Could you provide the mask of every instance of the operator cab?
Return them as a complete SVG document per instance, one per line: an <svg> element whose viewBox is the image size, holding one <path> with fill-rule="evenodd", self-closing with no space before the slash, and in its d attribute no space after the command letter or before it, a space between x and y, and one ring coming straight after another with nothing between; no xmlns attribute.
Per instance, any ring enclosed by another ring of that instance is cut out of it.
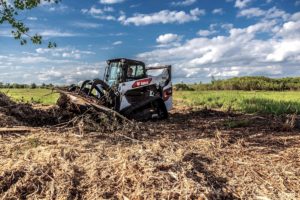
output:
<svg viewBox="0 0 300 200"><path fill-rule="evenodd" d="M139 61L122 58L117 58L119 59L112 59L107 61L107 66L105 70L104 79L107 84L111 86L113 85L117 85L121 83L132 81L145 78L147 77L146 72L145 64L143 62Z"/></svg>

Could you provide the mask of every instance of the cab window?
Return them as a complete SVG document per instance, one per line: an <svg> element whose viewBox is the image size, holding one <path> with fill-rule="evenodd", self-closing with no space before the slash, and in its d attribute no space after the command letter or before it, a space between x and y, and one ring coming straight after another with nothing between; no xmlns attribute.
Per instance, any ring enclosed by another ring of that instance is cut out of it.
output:
<svg viewBox="0 0 300 200"><path fill-rule="evenodd" d="M145 70L144 66L140 65L129 65L127 71L127 78L130 79L135 79L144 78L145 76Z"/></svg>
<svg viewBox="0 0 300 200"><path fill-rule="evenodd" d="M106 76L106 82L110 85L117 84L122 75L122 63L117 62L114 62L110 63L107 69Z"/></svg>

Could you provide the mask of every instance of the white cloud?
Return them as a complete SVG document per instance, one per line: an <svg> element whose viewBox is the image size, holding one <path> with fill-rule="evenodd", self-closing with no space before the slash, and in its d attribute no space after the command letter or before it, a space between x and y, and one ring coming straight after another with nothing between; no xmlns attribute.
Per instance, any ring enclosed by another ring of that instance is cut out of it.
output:
<svg viewBox="0 0 300 200"><path fill-rule="evenodd" d="M235 3L235 7L240 8L240 9L245 7L249 5L248 4L253 0L236 0Z"/></svg>
<svg viewBox="0 0 300 200"><path fill-rule="evenodd" d="M38 75L38 79L41 81L47 81L53 78L58 78L62 77L63 73L58 71L53 68L52 69L45 71L45 72ZM27 73L27 77L30 77L29 73L28 75Z"/></svg>
<svg viewBox="0 0 300 200"><path fill-rule="evenodd" d="M101 24L88 22L76 22L72 24L73 26L81 28L90 29L98 28L104 25Z"/></svg>
<svg viewBox="0 0 300 200"><path fill-rule="evenodd" d="M222 8L217 8L213 10L212 13L215 14L220 14L220 15L224 14L224 12Z"/></svg>
<svg viewBox="0 0 300 200"><path fill-rule="evenodd" d="M299 6L300 4L300 0L296 0L298 1L295 1L295 6Z"/></svg>
<svg viewBox="0 0 300 200"><path fill-rule="evenodd" d="M198 16L205 15L205 10L203 9L196 8L191 10L190 9L190 14L193 16Z"/></svg>
<svg viewBox="0 0 300 200"><path fill-rule="evenodd" d="M296 20L298 21L291 21L284 23L282 27L278 30L277 35L278 36L284 38L289 38L291 39L299 37L300 29L300 20Z"/></svg>
<svg viewBox="0 0 300 200"><path fill-rule="evenodd" d="M104 63L96 63L92 64L84 63L76 63L76 67L71 67L71 65L69 65L62 67L57 67L53 66L49 68L43 68L38 71L34 73L34 76L37 76L37 81L40 83L44 82L49 83L54 83L73 84L83 80L99 78L101 77L101 72L102 72L105 65ZM102 68L99 67L101 66Z"/></svg>
<svg viewBox="0 0 300 200"><path fill-rule="evenodd" d="M214 34L215 33L217 32L213 30L199 30L197 33L199 36L206 37Z"/></svg>
<svg viewBox="0 0 300 200"><path fill-rule="evenodd" d="M54 12L66 12L64 11L71 9L69 7L63 4L59 4L58 6L53 6L47 9L47 11ZM52 5L54 5L53 3Z"/></svg>
<svg viewBox="0 0 300 200"><path fill-rule="evenodd" d="M121 41L117 41L112 44L114 45L117 46L115 45L120 45L124 43Z"/></svg>
<svg viewBox="0 0 300 200"><path fill-rule="evenodd" d="M49 60L48 58L39 56L34 56L36 57L31 56L27 56L25 57L20 57L19 59L21 64L30 64L39 63L48 62Z"/></svg>
<svg viewBox="0 0 300 200"><path fill-rule="evenodd" d="M135 14L134 16L126 18L126 16L122 15L119 19L120 22L125 25L133 24L137 26L162 23L163 24L172 23L176 23L181 24L192 21L196 21L199 20L199 16L204 15L206 10L202 10L198 8L196 8L191 10L190 9L190 13L186 13L185 11L176 11L162 10L162 11L150 14Z"/></svg>
<svg viewBox="0 0 300 200"><path fill-rule="evenodd" d="M171 5L176 6L189 6L197 2L197 0L184 0L180 1L172 2Z"/></svg>
<svg viewBox="0 0 300 200"><path fill-rule="evenodd" d="M11 30L7 29L3 29L1 30L0 31L0 36L3 37L12 37Z"/></svg>
<svg viewBox="0 0 300 200"><path fill-rule="evenodd" d="M188 40L179 46L172 46L164 49L158 48L151 51L138 54L137 58L145 61L149 64L159 63L164 64L172 64L174 68L174 79L181 79L190 78L187 80L202 80L209 79L209 76L213 75L221 78L224 77L251 75L282 76L300 75L300 70L299 66L300 58L300 27L300 17L297 13L289 17L288 21L283 24L277 20L264 20L244 28L235 28L231 25L225 27L230 31L228 36L219 35L211 38L202 37L198 37ZM269 39L260 39L259 34L264 33L272 35ZM215 29L211 29L202 32L200 35L208 35Z"/></svg>
<svg viewBox="0 0 300 200"><path fill-rule="evenodd" d="M27 17L27 19L31 21L35 21L39 19L36 17Z"/></svg>
<svg viewBox="0 0 300 200"><path fill-rule="evenodd" d="M113 33L107 34L110 36L123 36L128 34L123 32L119 32L117 33Z"/></svg>
<svg viewBox="0 0 300 200"><path fill-rule="evenodd" d="M202 37L207 37L215 34L219 31L215 30L218 25L219 24L210 24L208 31L207 29L202 29L197 32L198 35ZM224 26L226 25L221 25Z"/></svg>
<svg viewBox="0 0 300 200"><path fill-rule="evenodd" d="M180 41L182 37L176 34L168 33L166 34L165 34L158 36L158 38L156 40L157 43L162 44L167 44Z"/></svg>
<svg viewBox="0 0 300 200"><path fill-rule="evenodd" d="M285 20L288 19L289 15L286 12L275 7L273 7L267 10L263 10L259 8L255 7L256 8L243 9L239 11L238 16L239 17L244 17L248 18L257 17L262 17L266 19L281 18Z"/></svg>
<svg viewBox="0 0 300 200"><path fill-rule="evenodd" d="M89 54L94 54L94 52L86 51L67 47L65 48L59 48L55 49L41 48L36 49L36 53L24 52L20 55L10 54L4 56L0 54L0 79L4 82L30 83L34 82L39 84L43 83L66 84L77 83L81 80L100 78L105 66L105 62L90 63L85 60L83 62L75 58L79 58L77 54L81 56ZM57 52L60 55L56 55Z"/></svg>
<svg viewBox="0 0 300 200"><path fill-rule="evenodd" d="M298 13L294 13L294 14L290 16L290 20L295 21L299 21L300 19L300 12L296 12Z"/></svg>
<svg viewBox="0 0 300 200"><path fill-rule="evenodd" d="M95 7L96 6L93 6L89 9L81 9L81 11L83 14L87 14L85 13L92 15L96 15L103 14L103 10Z"/></svg>
<svg viewBox="0 0 300 200"><path fill-rule="evenodd" d="M120 3L124 2L124 0L100 0L99 3L104 4L113 4Z"/></svg>
<svg viewBox="0 0 300 200"><path fill-rule="evenodd" d="M95 18L109 21L115 21L116 19L114 16L110 15L105 15L101 16L94 16Z"/></svg>
<svg viewBox="0 0 300 200"><path fill-rule="evenodd" d="M106 12L114 12L115 11L113 7L107 6L102 9Z"/></svg>
<svg viewBox="0 0 300 200"><path fill-rule="evenodd" d="M54 57L68 58L72 58L79 59L83 56L81 55L91 55L95 54L94 52L90 51L84 51L73 48L66 47L64 48L56 48L52 49L46 48L40 48L36 49L36 53L40 55L50 55Z"/></svg>
<svg viewBox="0 0 300 200"><path fill-rule="evenodd" d="M111 7L104 7L104 9L97 8L96 6L93 6L89 9L81 9L81 13L90 15L95 18L98 19L112 21L116 20L116 18L115 17L111 15L107 15L108 12L112 12L115 10Z"/></svg>
<svg viewBox="0 0 300 200"><path fill-rule="evenodd" d="M34 35L36 33L44 37L73 37L82 36L82 34L72 32L68 32L60 30L44 29L45 30L35 29L31 29L29 33L30 35ZM0 30L0 36L5 37L13 37L9 29L2 29L4 30Z"/></svg>
<svg viewBox="0 0 300 200"><path fill-rule="evenodd" d="M41 1L41 3L42 4L38 5L42 7L44 11L51 12L65 12L69 10L73 10L66 5L62 3L57 4L53 1Z"/></svg>
<svg viewBox="0 0 300 200"><path fill-rule="evenodd" d="M286 39L287 40L283 40L280 42L274 43L273 47L274 51L267 55L267 61L276 62L281 62L286 60L290 58L297 58L300 52L300 40Z"/></svg>
<svg viewBox="0 0 300 200"><path fill-rule="evenodd" d="M245 9L240 11L238 14L238 16L244 16L248 18L255 17L259 17L265 15L266 12L263 10L259 8L248 8L250 9Z"/></svg>
<svg viewBox="0 0 300 200"><path fill-rule="evenodd" d="M227 30L227 31L233 28L233 24L227 23L223 24L221 24L221 28Z"/></svg>
<svg viewBox="0 0 300 200"><path fill-rule="evenodd" d="M51 29L47 30L37 31L41 36L48 37L72 37L79 36L79 34L70 32L66 32L58 30L49 30Z"/></svg>

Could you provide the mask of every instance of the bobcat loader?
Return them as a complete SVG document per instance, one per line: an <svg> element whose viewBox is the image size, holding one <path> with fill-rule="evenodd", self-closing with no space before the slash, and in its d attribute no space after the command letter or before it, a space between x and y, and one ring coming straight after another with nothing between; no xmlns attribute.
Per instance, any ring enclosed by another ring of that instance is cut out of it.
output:
<svg viewBox="0 0 300 200"><path fill-rule="evenodd" d="M145 67L144 62L122 58L112 59L107 61L107 67L105 68L104 79L102 80L98 79L82 81L77 85L73 85L68 88L68 91L59 91L66 95L77 105L83 107L93 106L109 112L110 110L123 116L129 119L133 119L141 121L152 119L166 119L168 116L168 111L172 109L172 93L171 70L171 66Z"/></svg>

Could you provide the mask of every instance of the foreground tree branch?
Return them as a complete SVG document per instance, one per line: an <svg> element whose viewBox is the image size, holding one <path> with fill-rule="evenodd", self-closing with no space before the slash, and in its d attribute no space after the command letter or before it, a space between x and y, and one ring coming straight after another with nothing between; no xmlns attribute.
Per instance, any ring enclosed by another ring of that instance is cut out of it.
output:
<svg viewBox="0 0 300 200"><path fill-rule="evenodd" d="M10 24L12 29L11 33L14 38L14 39L19 40L21 45L23 45L27 44L27 40L29 39L33 44L42 44L42 36L38 34L32 35L28 34L30 29L21 21L16 18L19 14L19 12L26 10L30 10L37 7L41 4L46 3L57 3L62 0L15 0L11 1L5 0L0 0L0 25L6 23ZM56 43L54 42L49 42L47 47L51 48L56 47Z"/></svg>

